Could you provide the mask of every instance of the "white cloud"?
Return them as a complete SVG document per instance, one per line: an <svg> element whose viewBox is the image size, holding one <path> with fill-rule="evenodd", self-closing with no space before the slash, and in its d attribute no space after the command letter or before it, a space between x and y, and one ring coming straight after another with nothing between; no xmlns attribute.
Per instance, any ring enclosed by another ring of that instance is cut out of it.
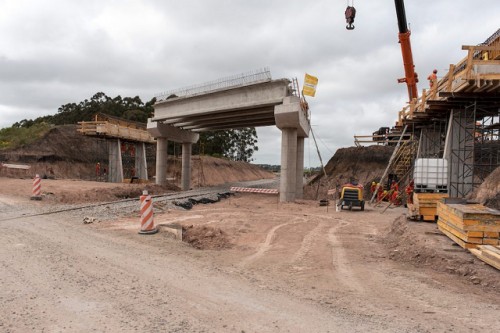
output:
<svg viewBox="0 0 500 333"><path fill-rule="evenodd" d="M308 99L312 109L314 129L325 164L337 148L353 145L353 134L369 134L379 127L392 125L407 99L406 87L395 80L404 75L394 3L385 1L356 2L357 13L354 31L345 30L344 10L347 3L322 0L312 2L277 0L269 1L187 0L181 1L165 0L107 0L75 1L53 0L0 0L0 129L19 120L56 113L59 106L71 102L79 102L101 91L110 96L140 96L144 102L163 91L200 83L266 66L270 67L274 78L298 78L301 82L305 71L319 77L317 97ZM497 0L471 1L440 0L405 1L406 15L412 31L411 39L416 69L420 76L419 90L427 86L426 76L436 67L443 76L451 63L456 63L466 56L460 45L479 44L497 30L500 4ZM280 163L280 131L274 128L258 129L260 146L255 158L256 163ZM306 165L309 154L312 165L318 165L318 160L312 140L306 140Z"/></svg>

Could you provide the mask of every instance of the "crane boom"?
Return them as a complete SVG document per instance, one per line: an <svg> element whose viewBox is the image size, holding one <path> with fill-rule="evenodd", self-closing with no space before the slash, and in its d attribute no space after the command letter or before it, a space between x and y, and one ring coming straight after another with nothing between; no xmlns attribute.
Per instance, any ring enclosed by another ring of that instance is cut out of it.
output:
<svg viewBox="0 0 500 333"><path fill-rule="evenodd" d="M398 23L399 33L398 35L402 53L404 67L405 73L405 77L397 80L400 84L404 82L407 84L409 100L411 102L414 98L418 98L418 92L416 83L418 82L418 76L415 71L415 65L414 65L411 47L410 38L411 33L407 25L405 9L404 4L404 0L395 0L395 4Z"/></svg>

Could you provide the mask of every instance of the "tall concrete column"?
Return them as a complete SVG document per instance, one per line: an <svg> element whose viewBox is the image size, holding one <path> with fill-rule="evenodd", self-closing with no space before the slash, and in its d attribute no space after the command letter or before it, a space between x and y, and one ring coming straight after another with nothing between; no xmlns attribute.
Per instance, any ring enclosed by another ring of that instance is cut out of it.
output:
<svg viewBox="0 0 500 333"><path fill-rule="evenodd" d="M282 128L282 135L281 158L280 188L280 202L292 202L295 200L296 186L296 180L297 176L296 172L297 168L297 128Z"/></svg>
<svg viewBox="0 0 500 333"><path fill-rule="evenodd" d="M192 143L188 142L183 142L182 145L182 172L181 176L182 190L185 191L189 190L191 187L191 161L192 147Z"/></svg>
<svg viewBox="0 0 500 333"><path fill-rule="evenodd" d="M297 146L296 169L296 189L295 198L298 199L302 199L303 197L303 189L304 159L304 137L297 137Z"/></svg>
<svg viewBox="0 0 500 333"><path fill-rule="evenodd" d="M474 115L466 110L454 110L452 114L452 120L450 124L451 128L449 132L449 148L447 152L448 165L449 179L448 186L449 184L448 192L451 197L464 197L473 191L474 183L474 153L475 129L475 122Z"/></svg>
<svg viewBox="0 0 500 333"><path fill-rule="evenodd" d="M147 180L148 178L147 166L146 157L146 150L145 143L136 143L135 146L135 164L136 176L140 179L142 179Z"/></svg>
<svg viewBox="0 0 500 333"><path fill-rule="evenodd" d="M157 140L156 164L156 184L161 185L165 185L166 183L167 166L168 150L168 140L163 137L158 137Z"/></svg>
<svg viewBox="0 0 500 333"><path fill-rule="evenodd" d="M119 183L123 182L123 169L121 151L121 143L119 138L115 140L108 140L108 153L109 167L108 182Z"/></svg>

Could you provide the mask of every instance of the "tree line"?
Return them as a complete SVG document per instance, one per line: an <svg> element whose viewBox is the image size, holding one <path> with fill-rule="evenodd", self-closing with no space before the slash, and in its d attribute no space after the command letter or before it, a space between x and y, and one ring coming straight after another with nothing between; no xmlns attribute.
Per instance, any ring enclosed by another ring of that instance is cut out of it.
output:
<svg viewBox="0 0 500 333"><path fill-rule="evenodd" d="M58 125L75 124L81 121L92 121L96 114L101 113L108 115L146 124L148 118L152 117L154 113L153 107L156 102L156 97L144 103L139 96L131 97L124 97L118 96L111 98L102 92L98 92L89 99L75 103L68 103L59 107L56 114L40 117L33 120L24 119L13 124L11 130L4 131L9 133L18 129L25 129L44 124ZM251 127L249 128L204 132L200 133L200 138L197 144L193 146L193 154L201 154L227 158L233 160L250 162L254 153L258 150L257 141L258 137L255 128ZM0 137L2 132L7 129L0 130ZM175 150L175 146L169 149Z"/></svg>

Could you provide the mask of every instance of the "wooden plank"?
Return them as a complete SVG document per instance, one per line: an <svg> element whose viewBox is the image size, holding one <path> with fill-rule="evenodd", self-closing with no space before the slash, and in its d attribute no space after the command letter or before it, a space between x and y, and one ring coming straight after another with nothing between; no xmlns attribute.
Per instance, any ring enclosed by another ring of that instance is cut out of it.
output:
<svg viewBox="0 0 500 333"><path fill-rule="evenodd" d="M481 250L485 256L497 261L500 262L500 255L492 251L491 251L487 248L484 247L487 246L492 246L490 245L482 245L479 247L477 247Z"/></svg>
<svg viewBox="0 0 500 333"><path fill-rule="evenodd" d="M490 45L478 45L474 46L462 45L462 50L468 50L487 51L500 51L500 46Z"/></svg>
<svg viewBox="0 0 500 333"><path fill-rule="evenodd" d="M475 244L470 244L465 242L452 234L441 227L438 221L438 228L447 236L456 243L463 248L468 249L475 248L478 246Z"/></svg>
<svg viewBox="0 0 500 333"><path fill-rule="evenodd" d="M498 239L484 238L483 237L483 241L482 244L487 245L492 245L494 246L499 245L499 241Z"/></svg>
<svg viewBox="0 0 500 333"><path fill-rule="evenodd" d="M478 244L482 244L483 238L481 237L471 237L469 236L465 233L461 231L461 230L454 227L441 220L438 220L438 226L439 226L446 230L455 236L468 243Z"/></svg>
<svg viewBox="0 0 500 333"><path fill-rule="evenodd" d="M500 257L500 247L497 247L489 245L486 245L482 246L482 249L485 249L489 251L490 252L492 252L498 254Z"/></svg>
<svg viewBox="0 0 500 333"><path fill-rule="evenodd" d="M500 270L500 260L498 261L495 259L493 259L486 254L483 250L479 249L474 249L472 248L468 250L481 260L495 268L499 270Z"/></svg>

